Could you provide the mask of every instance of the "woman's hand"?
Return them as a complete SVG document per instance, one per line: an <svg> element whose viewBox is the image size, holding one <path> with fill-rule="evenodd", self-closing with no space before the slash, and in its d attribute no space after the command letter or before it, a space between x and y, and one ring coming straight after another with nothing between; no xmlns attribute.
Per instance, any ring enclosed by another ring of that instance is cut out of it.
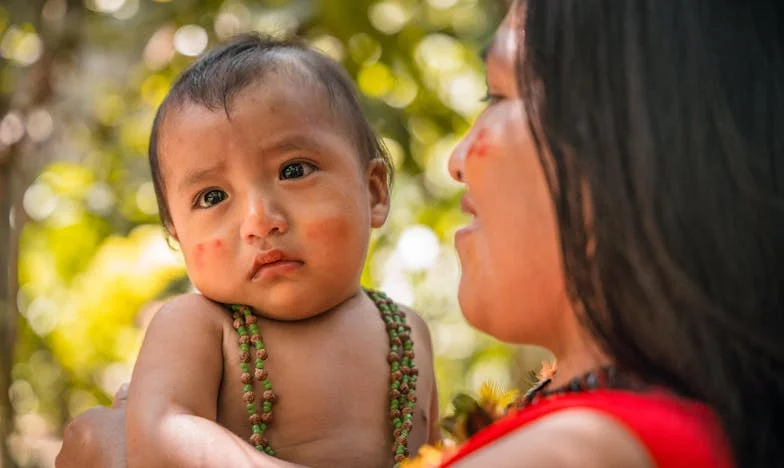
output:
<svg viewBox="0 0 784 468"><path fill-rule="evenodd" d="M63 443L55 462L56 468L80 468L91 467L122 468L126 467L125 446L125 405L128 394L128 384L123 384L117 391L111 408L103 407L95 407L88 410L78 416L65 426L63 437Z"/></svg>

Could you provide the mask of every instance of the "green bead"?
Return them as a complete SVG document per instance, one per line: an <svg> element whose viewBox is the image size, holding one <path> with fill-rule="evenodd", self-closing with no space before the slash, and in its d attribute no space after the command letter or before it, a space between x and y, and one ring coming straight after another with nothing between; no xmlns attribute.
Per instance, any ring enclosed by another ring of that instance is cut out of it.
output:
<svg viewBox="0 0 784 468"><path fill-rule="evenodd" d="M264 432L265 432L267 428L267 425L264 423L260 423L259 425L263 433Z"/></svg>
<svg viewBox="0 0 784 468"><path fill-rule="evenodd" d="M259 333L259 329L257 325L258 324L253 323L249 325L249 328L252 333L257 334Z"/></svg>
<svg viewBox="0 0 784 468"><path fill-rule="evenodd" d="M402 446L398 446L396 450L396 454L403 454L405 450L405 447L401 445Z"/></svg>
<svg viewBox="0 0 784 468"><path fill-rule="evenodd" d="M395 429L398 429L402 427L402 421L398 418L397 417L394 421L394 425Z"/></svg>
<svg viewBox="0 0 784 468"><path fill-rule="evenodd" d="M263 369L264 367L264 363L262 359L257 358L255 362L255 365L257 369Z"/></svg>
<svg viewBox="0 0 784 468"><path fill-rule="evenodd" d="M263 385L266 390L270 390L272 389L272 385L270 380L268 379L266 380L265 380Z"/></svg>
<svg viewBox="0 0 784 468"><path fill-rule="evenodd" d="M391 364L391 368L393 372L399 370L400 365L399 362L396 361Z"/></svg>
<svg viewBox="0 0 784 468"><path fill-rule="evenodd" d="M260 434L264 433L258 424L254 424L252 427L252 429L253 433L262 435Z"/></svg>
<svg viewBox="0 0 784 468"><path fill-rule="evenodd" d="M273 456L275 456L275 452L271 447L267 446L265 449L265 451L268 455Z"/></svg>
<svg viewBox="0 0 784 468"><path fill-rule="evenodd" d="M390 336L395 337L399 336L398 335L397 331L393 330L391 331L390 332Z"/></svg>
<svg viewBox="0 0 784 468"><path fill-rule="evenodd" d="M242 371L246 373L249 372L249 367L248 363L241 363L240 366Z"/></svg>
<svg viewBox="0 0 784 468"><path fill-rule="evenodd" d="M406 437L410 434L409 433L407 430L403 430L400 432L400 436L402 437Z"/></svg>
<svg viewBox="0 0 784 468"><path fill-rule="evenodd" d="M264 345L262 341L258 341L254 343L256 344L255 345L256 349L264 349Z"/></svg>
<svg viewBox="0 0 784 468"><path fill-rule="evenodd" d="M399 408L399 400L392 400L392 402L390 404L390 408L394 410Z"/></svg>
<svg viewBox="0 0 784 468"><path fill-rule="evenodd" d="M264 452L264 447L260 445L258 445L254 447L259 451Z"/></svg>
<svg viewBox="0 0 784 468"><path fill-rule="evenodd" d="M413 402L408 402L406 406L410 409L414 409L415 407L415 403ZM412 415L407 415L410 416Z"/></svg>
<svg viewBox="0 0 784 468"><path fill-rule="evenodd" d="M397 346L392 346L390 350L391 352L398 353L400 352L400 348Z"/></svg>
<svg viewBox="0 0 784 468"><path fill-rule="evenodd" d="M255 405L254 403L250 403L246 405L247 410L249 414L254 414L256 410Z"/></svg>
<svg viewBox="0 0 784 468"><path fill-rule="evenodd" d="M239 326L237 330L240 335L240 336L244 336L247 334L247 330L245 326Z"/></svg>
<svg viewBox="0 0 784 468"><path fill-rule="evenodd" d="M250 345L242 343L244 344L240 344L240 350L244 352L248 352L249 350L249 346Z"/></svg>
<svg viewBox="0 0 784 468"><path fill-rule="evenodd" d="M392 389L394 390L398 390L400 386L400 382L398 381L394 381L391 386Z"/></svg>
<svg viewBox="0 0 784 468"><path fill-rule="evenodd" d="M272 404L268 401L265 401L263 404L263 411L266 412L270 412L272 408Z"/></svg>
<svg viewBox="0 0 784 468"><path fill-rule="evenodd" d="M404 344L404 348L405 350L409 350L413 349L413 342L409 340L407 340Z"/></svg>
<svg viewBox="0 0 784 468"><path fill-rule="evenodd" d="M253 390L253 388L251 384L245 384L243 388L243 392L249 392Z"/></svg>

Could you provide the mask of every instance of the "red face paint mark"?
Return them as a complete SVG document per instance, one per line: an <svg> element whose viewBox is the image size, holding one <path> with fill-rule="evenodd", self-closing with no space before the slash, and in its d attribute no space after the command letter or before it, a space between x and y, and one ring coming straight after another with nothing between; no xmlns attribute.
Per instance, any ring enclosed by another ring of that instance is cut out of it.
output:
<svg viewBox="0 0 784 468"><path fill-rule="evenodd" d="M223 245L222 241L218 239L215 239L212 243L213 248L218 249L220 249Z"/></svg>
<svg viewBox="0 0 784 468"><path fill-rule="evenodd" d="M485 156L488 149L488 145L486 141L487 135L488 134L487 129L481 129L478 133L469 150L467 158L471 158L475 156L480 158Z"/></svg>

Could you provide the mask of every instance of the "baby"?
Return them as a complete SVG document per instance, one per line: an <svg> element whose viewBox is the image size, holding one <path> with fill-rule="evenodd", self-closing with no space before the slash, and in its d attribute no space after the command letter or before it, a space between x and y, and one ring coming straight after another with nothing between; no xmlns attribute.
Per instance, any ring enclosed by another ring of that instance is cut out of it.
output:
<svg viewBox="0 0 784 468"><path fill-rule="evenodd" d="M424 322L411 311L395 305L382 294L361 289L360 280L372 228L381 227L388 216L390 167L386 154L361 111L352 82L335 62L303 46L245 35L198 60L181 75L158 110L151 135L149 155L162 221L183 252L190 280L200 292L172 299L151 321L134 371L127 405L126 436L128 464L132 467L179 466L289 466L281 460L314 467L390 467L426 443L438 441L436 390L429 333Z"/></svg>

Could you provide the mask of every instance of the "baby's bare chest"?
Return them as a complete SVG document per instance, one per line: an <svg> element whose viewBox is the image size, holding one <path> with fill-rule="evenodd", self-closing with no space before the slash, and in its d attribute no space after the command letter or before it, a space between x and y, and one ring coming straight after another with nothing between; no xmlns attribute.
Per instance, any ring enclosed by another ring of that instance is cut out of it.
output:
<svg viewBox="0 0 784 468"><path fill-rule="evenodd" d="M379 319L355 323L348 326L313 327L298 329L277 324L258 324L269 357L263 362L277 399L272 406L272 420L267 426L265 437L281 458L311 466L391 466L392 434L389 418L390 392L389 343L383 322ZM224 333L224 368L217 409L217 422L247 441L252 434L248 405L243 399L245 389L241 377L239 337L232 328ZM412 443L418 445L424 442L426 420L421 402L417 411L419 426L412 434ZM259 382L254 382L254 393L259 396L263 389ZM420 400L428 398L428 392L418 390ZM261 411L261 401L256 401L257 408Z"/></svg>

